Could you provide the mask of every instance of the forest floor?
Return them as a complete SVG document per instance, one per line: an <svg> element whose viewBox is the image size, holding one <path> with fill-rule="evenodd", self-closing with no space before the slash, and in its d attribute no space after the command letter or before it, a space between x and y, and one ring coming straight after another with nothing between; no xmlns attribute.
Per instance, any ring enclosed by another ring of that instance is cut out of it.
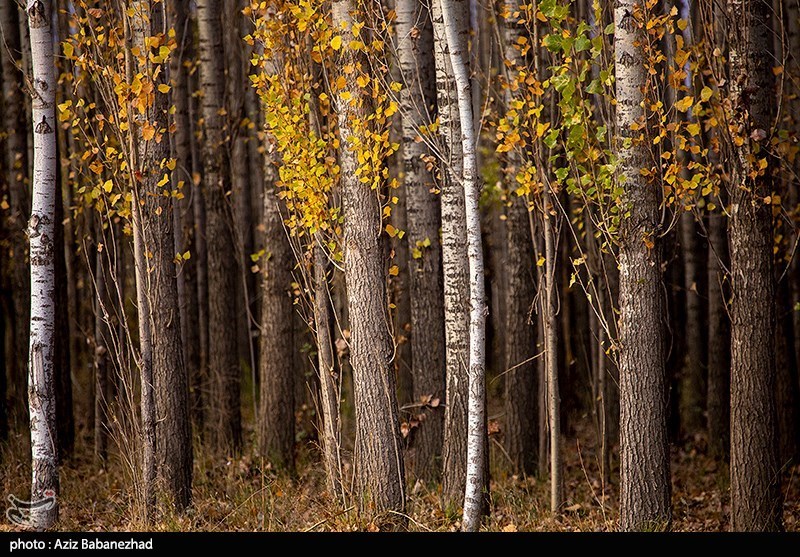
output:
<svg viewBox="0 0 800 557"><path fill-rule="evenodd" d="M162 516L152 529L170 531L321 531L376 530L376 526L350 509L343 510L326 497L324 472L313 449L299 449L297 477L293 478L277 475L259 459L247 456L215 463L202 451L196 450L192 507L184 516ZM612 474L612 484L603 497L591 432L579 429L576 435L563 441L565 495L564 512L558 519L549 515L549 481L510 475L500 470L502 455L497 434L491 436L492 453L491 514L483 523L487 531L613 531L618 515L616 469ZM60 530L78 531L143 530L133 495L136 489L122 458L113 458L105 471L94 462L89 439L85 439L61 469ZM704 455L702 438L691 447L672 446L673 529L679 531L726 531L729 514L728 467ZM441 510L438 493L418 488L409 490L407 509L409 531L447 531L459 529L459 516L449 515ZM6 447L0 484L3 501L12 493L21 498L29 491L29 467L27 440L20 435ZM791 531L800 530L800 465L786 470L783 483L785 528ZM14 526L2 519L0 530L14 530Z"/></svg>

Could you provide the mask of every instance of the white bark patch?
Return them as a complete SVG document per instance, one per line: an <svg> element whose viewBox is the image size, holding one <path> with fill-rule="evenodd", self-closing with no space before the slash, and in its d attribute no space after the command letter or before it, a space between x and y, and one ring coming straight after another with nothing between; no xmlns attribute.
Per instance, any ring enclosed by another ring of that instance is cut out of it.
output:
<svg viewBox="0 0 800 557"><path fill-rule="evenodd" d="M39 0L30 0L26 6L30 36L32 68L32 119L34 123L33 150L32 210L29 224L31 297L29 371L29 403L32 469L31 500L36 501L51 495L56 497L56 505L31 510L30 527L39 530L48 529L54 525L58 515L57 499L58 483L55 414L54 369L55 288L54 279L54 254L56 186L56 145L54 104L56 84L53 56L53 40L49 5Z"/></svg>

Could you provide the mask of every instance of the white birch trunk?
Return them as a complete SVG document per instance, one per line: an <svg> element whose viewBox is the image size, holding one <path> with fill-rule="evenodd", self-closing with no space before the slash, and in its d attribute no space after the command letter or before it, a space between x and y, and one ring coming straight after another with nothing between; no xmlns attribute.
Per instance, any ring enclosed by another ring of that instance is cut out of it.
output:
<svg viewBox="0 0 800 557"><path fill-rule="evenodd" d="M454 19L464 15L464 10L454 10L450 0L441 0L441 7L452 69L457 91L463 160L462 183L464 189L470 292L469 349L469 375L467 469L466 487L462 527L463 531L476 531L479 527L486 487L485 460L486 451L485 416L485 323L487 311L484 290L484 276L479 207L480 184L477 172L476 137L472 106L470 75L468 64L468 52L462 49L457 30L461 24Z"/></svg>
<svg viewBox="0 0 800 557"><path fill-rule="evenodd" d="M463 503L466 473L467 435L469 315L466 302L469 294L466 239L463 233L465 226L464 191L458 186L462 167L462 147L459 141L461 135L457 103L457 92L454 86L446 35L440 2L436 1L430 3L433 23L434 55L436 71L437 105L442 143L440 147L442 263L444 305L446 389L443 449L442 500L444 508L454 509ZM459 0L456 7L460 14L457 31L466 48L468 31L466 7L466 0Z"/></svg>
<svg viewBox="0 0 800 557"><path fill-rule="evenodd" d="M29 402L32 468L31 501L35 502L48 497L54 497L53 503L31 509L30 526L38 531L53 527L58 515L58 479L55 418L54 363L55 298L54 253L56 186L56 128L54 108L56 84L53 54L52 15L50 2L29 0L26 5L30 37L32 68L33 171L32 192L32 208L28 231L30 244L31 280L31 300L28 391Z"/></svg>

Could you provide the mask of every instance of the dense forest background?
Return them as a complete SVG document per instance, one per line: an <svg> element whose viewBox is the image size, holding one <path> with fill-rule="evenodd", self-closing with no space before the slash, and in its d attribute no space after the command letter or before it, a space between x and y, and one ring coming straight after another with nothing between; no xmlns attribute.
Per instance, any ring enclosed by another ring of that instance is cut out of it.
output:
<svg viewBox="0 0 800 557"><path fill-rule="evenodd" d="M796 0L330 0L112 0L0 0L0 262L0 489L10 505L1 529L318 530L798 530L800 519L800 266L800 1Z"/></svg>

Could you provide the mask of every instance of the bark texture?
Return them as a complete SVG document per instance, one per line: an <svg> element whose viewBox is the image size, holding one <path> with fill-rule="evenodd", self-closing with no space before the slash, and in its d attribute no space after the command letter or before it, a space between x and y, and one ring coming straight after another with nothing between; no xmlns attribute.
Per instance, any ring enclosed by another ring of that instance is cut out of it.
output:
<svg viewBox="0 0 800 557"><path fill-rule="evenodd" d="M765 0L731 0L726 4L727 37L730 73L728 90L733 122L742 128L742 146L734 147L730 159L732 164L729 188L731 219L729 228L732 292L731 319L731 529L737 531L774 531L782 528L782 508L779 471L777 464L777 430L775 400L775 298L776 292L773 264L773 230L771 206L762 201L772 190L770 172L751 178L749 157L763 158L772 124L771 13L771 3Z"/></svg>
<svg viewBox="0 0 800 557"><path fill-rule="evenodd" d="M28 400L30 420L32 470L31 501L38 501L52 496L52 503L31 509L29 521L32 529L43 530L52 527L58 516L59 483L57 445L54 354L55 334L55 280L54 249L62 249L54 243L56 232L55 211L57 199L56 171L57 167L55 104L56 81L53 54L52 7L49 2L29 0L26 5L30 42L32 73L31 101L33 129L33 167L31 216L28 225L30 253L30 334L28 358Z"/></svg>
<svg viewBox="0 0 800 557"><path fill-rule="evenodd" d="M535 295L535 261L531 236L530 220L527 198L509 193L510 200L506 206L505 239L507 253L504 270L506 278L504 287L505 301L504 342L505 368L505 416L504 447L516 471L529 475L536 475L538 446L537 437L537 390L535 353L536 333L534 326L533 306ZM524 31L513 14L519 10L519 1L507 0L504 4L504 57L508 64L509 80L516 79L522 66L518 40ZM509 190L514 189L515 177L520 168L520 156L513 150L506 155L505 171ZM506 111L514 97L513 92L508 88L505 95Z"/></svg>
<svg viewBox="0 0 800 557"><path fill-rule="evenodd" d="M441 139L439 149L439 181L441 193L442 253L445 337L446 387L444 429L442 492L443 506L447 509L456 509L462 505L466 485L469 335L469 281L467 251L464 192L460 184L463 162L460 119L456 89L440 1L431 2L436 73L437 101ZM454 24L459 26L455 33L465 48L469 28L468 5L467 0L459 0L454 7L459 17L454 18Z"/></svg>
<svg viewBox="0 0 800 557"><path fill-rule="evenodd" d="M265 255L259 262L263 269L259 371L260 387L258 426L259 451L277 468L294 473L294 415L293 318L294 309L291 294L291 265L294 260L283 223L274 184L268 184L264 197L263 220L265 231Z"/></svg>
<svg viewBox="0 0 800 557"><path fill-rule="evenodd" d="M356 489L356 503L361 512L382 514L388 511L402 512L405 507L404 469L398 415L394 371L391 363L393 347L389 326L385 269L386 257L383 249L381 211L378 193L360 181L356 171L359 165L352 141L354 136L353 121L371 113L371 100L356 83L356 71L349 74L341 72L347 87L337 93L336 105L340 141L339 158L344 216L344 250L348 316L350 325L350 362L352 366L356 425L354 455L354 466ZM353 0L334 0L331 5L334 28L352 25L356 9ZM370 65L361 52L343 48L338 51L335 63L339 69L352 64L366 72ZM395 521L397 516L386 515L387 520ZM350 93L350 100L341 94L346 91Z"/></svg>
<svg viewBox="0 0 800 557"><path fill-rule="evenodd" d="M616 121L620 136L617 147L625 201L631 215L621 223L619 254L620 431L620 529L626 531L669 529L671 521L669 455L667 432L667 416L664 329L664 291L661 267L660 212L660 184L651 183L639 172L648 161L648 141L631 133L631 125L644 116L642 92L646 82L646 71L639 43L643 35L633 17L635 0L621 0L615 4L615 61L617 106ZM623 147L623 138L633 139L630 147Z"/></svg>
<svg viewBox="0 0 800 557"><path fill-rule="evenodd" d="M231 186L228 133L225 128L224 109L225 76L224 69L223 33L220 19L222 4L221 0L198 0L197 7L199 68L203 125L202 157L203 161L203 193L205 208L205 231L207 259L208 319L208 367L210 394L208 429L212 446L220 452L239 452L242 440L240 397L241 381L237 353L236 301L235 296L237 271L233 238L233 230L227 196Z"/></svg>
<svg viewBox="0 0 800 557"><path fill-rule="evenodd" d="M439 237L440 209L432 174L425 159L430 156L430 149L420 136L420 127L429 125L435 116L435 75L432 24L428 7L418 0L400 0L396 3L398 54L404 87L401 91L402 134L402 153L409 249L409 277L413 387L414 401L445 399L445 348L441 245ZM444 427L444 405L422 407L420 426L414 430L412 446L414 451L412 477L427 483L437 482L441 474Z"/></svg>

